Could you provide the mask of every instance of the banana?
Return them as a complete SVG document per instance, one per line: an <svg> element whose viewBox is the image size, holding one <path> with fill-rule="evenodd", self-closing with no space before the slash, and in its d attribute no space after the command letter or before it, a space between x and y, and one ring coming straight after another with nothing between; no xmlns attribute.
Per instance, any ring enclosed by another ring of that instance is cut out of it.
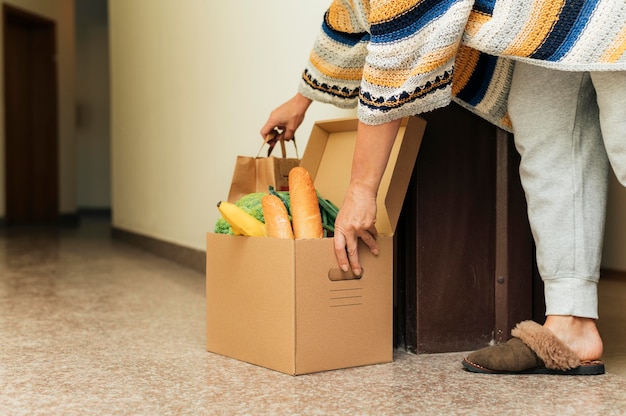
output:
<svg viewBox="0 0 626 416"><path fill-rule="evenodd" d="M237 235L263 237L267 236L265 224L254 217L236 205L227 201L221 201L216 205L222 216L230 225L233 231L233 234Z"/></svg>

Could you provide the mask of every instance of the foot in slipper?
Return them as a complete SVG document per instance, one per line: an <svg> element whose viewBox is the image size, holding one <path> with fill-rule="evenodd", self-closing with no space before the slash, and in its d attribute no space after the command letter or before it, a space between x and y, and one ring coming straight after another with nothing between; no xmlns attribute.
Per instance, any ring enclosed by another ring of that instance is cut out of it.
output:
<svg viewBox="0 0 626 416"><path fill-rule="evenodd" d="M462 363L465 369L472 372L490 374L548 374L571 375L593 375L604 374L605 370L604 365L601 361L581 361L575 354L548 329L533 321L525 321L518 324L511 332L514 338L505 343L484 348L474 352L464 359Z"/></svg>

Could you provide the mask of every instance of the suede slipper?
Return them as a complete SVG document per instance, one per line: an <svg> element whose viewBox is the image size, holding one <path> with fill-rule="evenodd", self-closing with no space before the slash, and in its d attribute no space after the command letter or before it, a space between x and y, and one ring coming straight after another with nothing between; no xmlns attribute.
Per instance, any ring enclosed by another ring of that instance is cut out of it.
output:
<svg viewBox="0 0 626 416"><path fill-rule="evenodd" d="M597 375L605 373L604 364L600 361L582 361L548 329L533 321L525 321L518 324L511 332L512 338L505 343L491 346L475 351L463 360L462 364L465 369L472 372L490 374L543 374L566 375Z"/></svg>

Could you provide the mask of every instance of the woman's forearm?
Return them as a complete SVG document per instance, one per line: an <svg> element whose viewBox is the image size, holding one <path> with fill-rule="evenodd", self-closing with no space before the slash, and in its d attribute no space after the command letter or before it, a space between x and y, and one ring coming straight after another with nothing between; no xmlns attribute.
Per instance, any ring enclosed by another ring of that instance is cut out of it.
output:
<svg viewBox="0 0 626 416"><path fill-rule="evenodd" d="M376 195L389 158L390 153L399 129L401 123L401 119L378 125L369 125L359 122L357 134L357 141L352 164L352 172L351 176L350 187L370 195Z"/></svg>

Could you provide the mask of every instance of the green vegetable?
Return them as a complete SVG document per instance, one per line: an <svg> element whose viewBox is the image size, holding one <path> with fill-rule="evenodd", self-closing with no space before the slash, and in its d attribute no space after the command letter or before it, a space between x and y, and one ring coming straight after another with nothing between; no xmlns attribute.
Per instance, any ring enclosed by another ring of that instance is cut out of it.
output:
<svg viewBox="0 0 626 416"><path fill-rule="evenodd" d="M268 193L260 192L243 195L239 200L234 203L239 207L263 223L264 219L261 200ZM228 234L233 235L231 226L221 217L216 221L214 232L221 234ZM289 197L288 192L279 191L278 196L284 201L289 201Z"/></svg>
<svg viewBox="0 0 626 416"><path fill-rule="evenodd" d="M220 216L215 225L214 232L218 234L227 234L234 235L234 234L231 227L228 223L224 218Z"/></svg>
<svg viewBox="0 0 626 416"><path fill-rule="evenodd" d="M339 209L332 202L328 200L323 198L318 191L317 195L321 213L322 217L322 225L325 231L325 235L328 232L334 233L334 225Z"/></svg>

